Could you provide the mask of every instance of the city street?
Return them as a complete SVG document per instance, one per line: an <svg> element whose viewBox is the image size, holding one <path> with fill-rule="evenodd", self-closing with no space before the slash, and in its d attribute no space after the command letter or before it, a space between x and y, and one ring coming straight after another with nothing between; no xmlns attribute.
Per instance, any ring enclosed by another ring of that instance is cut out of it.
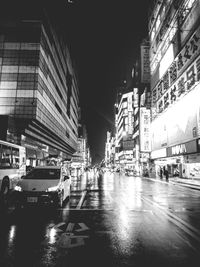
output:
<svg viewBox="0 0 200 267"><path fill-rule="evenodd" d="M90 173L81 178L73 178L71 195L70 200L66 202L63 208L59 209L48 207L26 207L19 210L11 206L0 211L0 266L4 267L19 266L35 267L44 266L67 266L72 267L85 266L89 267L104 266L114 267L129 266L199 266L200 258L200 191L152 179L129 176L116 173L107 172L99 178Z"/></svg>

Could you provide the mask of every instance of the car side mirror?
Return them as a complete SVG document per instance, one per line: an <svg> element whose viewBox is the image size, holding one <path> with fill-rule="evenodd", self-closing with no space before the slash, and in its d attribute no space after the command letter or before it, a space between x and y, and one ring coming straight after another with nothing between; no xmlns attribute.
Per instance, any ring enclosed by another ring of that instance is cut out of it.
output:
<svg viewBox="0 0 200 267"><path fill-rule="evenodd" d="M70 180L69 176L64 176L64 181L68 180L69 178Z"/></svg>

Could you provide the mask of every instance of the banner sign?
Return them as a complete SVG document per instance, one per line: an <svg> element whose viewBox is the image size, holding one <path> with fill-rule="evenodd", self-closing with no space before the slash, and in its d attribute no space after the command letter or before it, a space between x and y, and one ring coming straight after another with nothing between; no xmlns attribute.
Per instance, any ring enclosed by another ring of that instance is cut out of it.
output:
<svg viewBox="0 0 200 267"><path fill-rule="evenodd" d="M197 140L193 140L191 141L186 143L180 144L170 147L167 148L167 155L168 157L178 155L193 153L197 152Z"/></svg>
<svg viewBox="0 0 200 267"><path fill-rule="evenodd" d="M145 45L142 45L141 48L141 83L150 83L150 70L149 53L149 46Z"/></svg>
<svg viewBox="0 0 200 267"><path fill-rule="evenodd" d="M143 152L150 152L150 110L145 108L140 108L140 151Z"/></svg>
<svg viewBox="0 0 200 267"><path fill-rule="evenodd" d="M159 101L158 108L158 112L163 112L162 105L166 106L168 102L167 98L171 96L171 101L175 101L176 97L174 95L174 85L177 89L177 82L176 82L178 78L186 75L187 90L191 88L192 85L195 78L193 68L194 63L188 70L186 70L200 52L200 26L187 42L181 51L177 56L169 68L162 77L156 87L152 91L152 105L154 106L158 100ZM199 76L200 68L200 61L199 57L195 61L196 74L196 78L197 82L200 78ZM179 87L182 87L183 80L179 80ZM164 93L165 95L165 101L164 98ZM165 105L164 101L167 102ZM162 97L162 101L160 100Z"/></svg>
<svg viewBox="0 0 200 267"><path fill-rule="evenodd" d="M167 107L175 102L185 94L191 90L195 84L195 82L196 82L200 81L200 55L191 65L176 81L162 96L156 104L156 109L157 113L160 113L166 109ZM158 87L157 93L159 94L161 90L160 89L158 85L157 89Z"/></svg>

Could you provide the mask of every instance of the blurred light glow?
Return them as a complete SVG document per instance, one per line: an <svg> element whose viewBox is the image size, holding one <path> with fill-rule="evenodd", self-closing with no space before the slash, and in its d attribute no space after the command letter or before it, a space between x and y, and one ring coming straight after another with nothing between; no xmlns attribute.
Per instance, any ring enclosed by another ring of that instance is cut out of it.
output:
<svg viewBox="0 0 200 267"><path fill-rule="evenodd" d="M55 228L51 228L50 230L49 228L49 234L48 235L49 239L49 243L52 244L56 242L56 229Z"/></svg>
<svg viewBox="0 0 200 267"><path fill-rule="evenodd" d="M13 242L13 240L16 234L16 226L12 225L9 232L9 243L12 242Z"/></svg>

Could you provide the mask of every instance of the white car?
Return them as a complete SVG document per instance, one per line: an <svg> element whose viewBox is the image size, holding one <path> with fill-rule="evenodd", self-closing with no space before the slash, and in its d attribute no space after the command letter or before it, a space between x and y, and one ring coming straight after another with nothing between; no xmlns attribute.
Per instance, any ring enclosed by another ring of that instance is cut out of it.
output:
<svg viewBox="0 0 200 267"><path fill-rule="evenodd" d="M70 187L71 181L70 177L62 167L56 166L38 166L24 176L22 178L14 188L15 199L16 203L21 205L29 203L32 204L56 204L56 206L62 207L63 202L66 198L70 196Z"/></svg>

